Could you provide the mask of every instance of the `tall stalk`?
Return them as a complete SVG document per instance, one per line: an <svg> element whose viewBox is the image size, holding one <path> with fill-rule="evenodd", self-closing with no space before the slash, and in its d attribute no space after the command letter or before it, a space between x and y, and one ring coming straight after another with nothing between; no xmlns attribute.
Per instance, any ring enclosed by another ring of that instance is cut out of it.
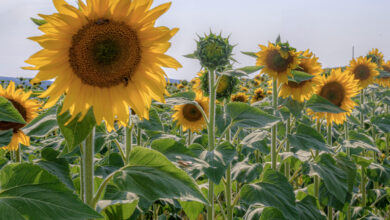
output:
<svg viewBox="0 0 390 220"><path fill-rule="evenodd" d="M215 69L211 69L207 72L209 72L209 115L208 136L208 149L209 151L213 151L215 147L215 104L216 98L215 73ZM209 187L208 193L208 197L210 204L207 208L207 212L208 220L213 220L214 218L214 186L213 182L209 179L208 181Z"/></svg>
<svg viewBox="0 0 390 220"><path fill-rule="evenodd" d="M188 146L192 145L191 144L191 135L192 133L190 129L188 129Z"/></svg>
<svg viewBox="0 0 390 220"><path fill-rule="evenodd" d="M291 130L291 117L292 117L291 113L286 123L286 139L289 134L290 134ZM285 175L289 180L290 170L290 162L286 162L285 165ZM290 152L290 144L287 138L286 143L286 147L285 151L288 152Z"/></svg>
<svg viewBox="0 0 390 220"><path fill-rule="evenodd" d="M360 93L360 107L361 105L361 108L364 103L364 89L362 89ZM362 111L360 113L360 123L362 127L363 131L364 129L364 115Z"/></svg>
<svg viewBox="0 0 390 220"><path fill-rule="evenodd" d="M125 131L126 147L126 160L127 164L129 162L130 154L130 153L132 149L132 122L130 118L129 120L129 124L126 128Z"/></svg>
<svg viewBox="0 0 390 220"><path fill-rule="evenodd" d="M85 203L91 207L93 207L94 185L94 144L95 128L93 128L91 132L88 136L85 141L84 148L83 152L84 152L83 162L84 168L84 195Z"/></svg>
<svg viewBox="0 0 390 220"><path fill-rule="evenodd" d="M277 133L277 126L276 124L272 126L271 131L271 168L275 170L276 170L277 160L276 137ZM277 84L277 79L274 78L273 81L272 100L272 104L274 111L274 115L276 115L277 107L278 99L277 101L278 96L277 91L278 91Z"/></svg>
<svg viewBox="0 0 390 220"><path fill-rule="evenodd" d="M22 161L22 153L21 144L18 144L18 147L16 151L15 152L15 158L16 156L15 160L18 164L19 163Z"/></svg>
<svg viewBox="0 0 390 220"><path fill-rule="evenodd" d="M234 207L232 205L232 193L231 174L231 163L229 163L226 173L226 181L225 188L226 202L227 216L227 220L233 220L233 209ZM229 127L228 130L226 134L226 141L231 142L231 131ZM227 104L225 100L225 118L226 116L226 104Z"/></svg>
<svg viewBox="0 0 390 220"><path fill-rule="evenodd" d="M320 177L317 175L315 175L314 178L314 194L317 199L319 199L320 180ZM321 124L320 119L317 119L316 124L317 132L320 133L321 133ZM315 156L316 157L318 157L319 153L318 149L317 151L316 149Z"/></svg>
<svg viewBox="0 0 390 220"><path fill-rule="evenodd" d="M328 123L327 132L327 143L331 148L332 144L332 123L330 122L326 122ZM333 220L333 209L332 207L328 205L328 220Z"/></svg>
<svg viewBox="0 0 390 220"><path fill-rule="evenodd" d="M138 126L137 131L137 146L141 146L142 142L142 128L141 130L140 126Z"/></svg>
<svg viewBox="0 0 390 220"><path fill-rule="evenodd" d="M344 123L345 139L345 140L349 140L349 134L348 121L345 121ZM350 202L347 207L347 220L351 220L351 214L352 216L351 207L351 202ZM349 158L351 157L351 154L350 149L348 146L346 149L346 152Z"/></svg>

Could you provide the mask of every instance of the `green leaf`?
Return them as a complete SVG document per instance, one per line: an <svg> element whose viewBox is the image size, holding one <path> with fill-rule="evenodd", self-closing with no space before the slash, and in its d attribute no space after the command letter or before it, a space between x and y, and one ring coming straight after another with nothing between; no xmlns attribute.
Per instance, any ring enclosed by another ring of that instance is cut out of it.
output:
<svg viewBox="0 0 390 220"><path fill-rule="evenodd" d="M299 217L298 211L296 207L295 198L293 187L289 183L286 177L280 173L271 169L267 169L264 173L262 181L256 184L252 184L244 185L240 193L241 201L249 205L255 205L255 204L267 207L273 207L279 209L283 214L286 219L298 219Z"/></svg>
<svg viewBox="0 0 390 220"><path fill-rule="evenodd" d="M138 124L141 128L145 130L156 131L162 131L163 129L163 127L161 121L157 112L156 109L152 108L151 108L149 112L149 120L143 119L145 120L140 121Z"/></svg>
<svg viewBox="0 0 390 220"><path fill-rule="evenodd" d="M185 98L189 100L194 100L196 95L194 92L190 91L186 92L182 92L176 93L170 96L168 99L171 98L175 98L180 97Z"/></svg>
<svg viewBox="0 0 390 220"><path fill-rule="evenodd" d="M260 220L284 220L286 219L283 214L278 208L270 207L265 207L262 211L261 213Z"/></svg>
<svg viewBox="0 0 390 220"><path fill-rule="evenodd" d="M291 146L294 147L295 152L296 150L300 150L309 151L312 149L318 150L320 151L331 152L331 151L327 146L323 137L322 134L318 133L315 129L302 123L299 123L297 129L297 133L294 135L288 135L288 139L290 143Z"/></svg>
<svg viewBox="0 0 390 220"><path fill-rule="evenodd" d="M292 113L295 117L299 118L301 115L303 111L304 107L304 103L301 103L294 100L290 97L289 97L286 102L285 105L288 109L290 113Z"/></svg>
<svg viewBox="0 0 390 220"><path fill-rule="evenodd" d="M235 76L236 77L244 77L248 76L246 72L242 70L237 69L235 70L228 70L221 73L219 74L233 77Z"/></svg>
<svg viewBox="0 0 390 220"><path fill-rule="evenodd" d="M379 78L383 78L390 77L390 72L382 70L379 70L380 74L378 77Z"/></svg>
<svg viewBox="0 0 390 220"><path fill-rule="evenodd" d="M137 207L138 203L139 200L100 200L97 205L97 209L99 212L103 214L105 220L120 219L129 219L132 215Z"/></svg>
<svg viewBox="0 0 390 220"><path fill-rule="evenodd" d="M0 97L0 121L6 122L10 122L22 124L26 124L26 123L22 116L12 103L5 98L1 96Z"/></svg>
<svg viewBox="0 0 390 220"><path fill-rule="evenodd" d="M372 138L369 136L361 132L358 132L354 130L351 130L349 133L349 140L346 140L342 143L346 146L344 147L348 147L354 149L368 150L380 153L379 149L376 146Z"/></svg>
<svg viewBox="0 0 390 220"><path fill-rule="evenodd" d="M34 23L39 26L40 26L47 23L47 21L46 20L33 18L32 17L30 18L33 22Z"/></svg>
<svg viewBox="0 0 390 220"><path fill-rule="evenodd" d="M13 129L8 129L10 130L3 130L5 131L0 130L0 150L1 148L2 147L9 146L7 145L11 142L13 134Z"/></svg>
<svg viewBox="0 0 390 220"><path fill-rule="evenodd" d="M256 130L250 133L242 139L241 144L245 146L243 147L249 148L253 151L257 149L258 150L263 153L268 154L269 154L270 151L268 142L269 132L264 131L260 130Z"/></svg>
<svg viewBox="0 0 390 220"><path fill-rule="evenodd" d="M326 220L326 217L320 211L317 207L317 202L315 197L308 195L305 198L298 202L297 203L297 208L299 212L300 219L303 220L311 219L322 220Z"/></svg>
<svg viewBox="0 0 390 220"><path fill-rule="evenodd" d="M207 162L209 166L204 168L204 170L203 170L210 180L212 180L215 184L219 184L221 179L224 175L228 166L233 159L236 152L235 148L228 142L226 142L216 147L218 148L212 151L204 151L200 156L201 159Z"/></svg>
<svg viewBox="0 0 390 220"><path fill-rule="evenodd" d="M72 180L70 176L70 172L69 165L66 159L62 158L57 158L59 154L59 152L51 148L44 148L41 153L41 158L43 158L36 161L35 162L36 164L47 171L51 174L55 176L70 189L74 190L74 186Z"/></svg>
<svg viewBox="0 0 390 220"><path fill-rule="evenodd" d="M245 52L241 51L241 53L255 58L259 58L258 57L255 52Z"/></svg>
<svg viewBox="0 0 390 220"><path fill-rule="evenodd" d="M166 157L157 151L141 147L135 147L131 152L129 165L116 172L113 177L113 181L116 187L122 191L131 192L152 201L165 198L168 199L179 199L185 201L197 201L206 204L208 203L206 198L202 194L194 180L190 177L182 170L173 165Z"/></svg>
<svg viewBox="0 0 390 220"><path fill-rule="evenodd" d="M390 114L385 114L381 115L375 116L371 118L371 122L376 126L383 132L386 133L390 133Z"/></svg>
<svg viewBox="0 0 390 220"><path fill-rule="evenodd" d="M241 183L249 183L257 179L260 175L263 169L262 164L259 163L251 164L248 163L248 159L244 160L235 164L231 171L232 179L237 181Z"/></svg>
<svg viewBox="0 0 390 220"><path fill-rule="evenodd" d="M205 206L201 203L192 201L180 201L180 205L181 205L185 213L190 220L197 220L199 216L199 214L203 211L204 207Z"/></svg>
<svg viewBox="0 0 390 220"><path fill-rule="evenodd" d="M58 128L57 119L57 106L54 106L34 119L26 126L21 130L25 133L25 134L29 136L40 137L44 137L54 130Z"/></svg>
<svg viewBox="0 0 390 220"><path fill-rule="evenodd" d="M85 140L92 130L96 124L92 108L91 107L83 119L83 120L79 122L80 115L76 116L71 122L65 125L71 117L68 111L61 115L57 115L58 124L65 139L67 143L68 152L72 151ZM58 108L57 114L59 114L62 108Z"/></svg>
<svg viewBox="0 0 390 220"><path fill-rule="evenodd" d="M232 125L240 127L257 128L268 128L272 126L280 121L280 119L265 112L255 107L253 107L245 103L240 103L234 102L227 105L226 111L231 120Z"/></svg>
<svg viewBox="0 0 390 220"><path fill-rule="evenodd" d="M258 71L264 68L263 66L245 66L247 67L243 67L236 70L244 71L246 74L250 74Z"/></svg>
<svg viewBox="0 0 390 220"><path fill-rule="evenodd" d="M13 164L5 166L0 172L0 219L25 220L41 220L64 219L77 219L82 220L96 218L102 218L99 214L85 204L71 191L66 187L54 176L36 165L24 163L22 164Z"/></svg>
<svg viewBox="0 0 390 220"><path fill-rule="evenodd" d="M305 72L294 70L292 70L291 73L292 73L292 77L291 78L290 76L288 80L294 82L299 83L310 80L315 77L314 76L314 75L309 74Z"/></svg>
<svg viewBox="0 0 390 220"><path fill-rule="evenodd" d="M367 176L372 180L383 184L386 186L390 186L390 167L386 166L387 165L382 165L375 163L371 163L367 168Z"/></svg>
<svg viewBox="0 0 390 220"><path fill-rule="evenodd" d="M188 55L183 55L184 57L192 59L198 59L196 55L194 54L186 54Z"/></svg>
<svg viewBox="0 0 390 220"><path fill-rule="evenodd" d="M347 194L353 189L349 189L349 174L342 167L338 166L335 160L332 155L328 154L321 154L315 163L310 163L311 170L309 176L319 175L320 176L329 192L339 200L339 201L343 202L346 200Z"/></svg>
<svg viewBox="0 0 390 220"><path fill-rule="evenodd" d="M311 109L312 111L317 112L339 113L345 112L345 111L326 99L318 95L314 94L307 103L306 107Z"/></svg>

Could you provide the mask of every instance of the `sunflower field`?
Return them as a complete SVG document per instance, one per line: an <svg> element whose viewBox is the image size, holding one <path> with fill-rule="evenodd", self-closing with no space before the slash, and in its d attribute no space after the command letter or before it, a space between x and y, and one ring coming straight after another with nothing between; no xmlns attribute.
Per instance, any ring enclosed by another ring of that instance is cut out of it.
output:
<svg viewBox="0 0 390 220"><path fill-rule="evenodd" d="M168 79L164 69L183 67L176 59L166 54L178 29L156 26L156 20L168 10L171 2L152 8L152 0L78 0L78 8L62 0L52 0L57 12L32 19L43 35L28 38L39 44L41 49L26 60L27 65L23 69L37 71L35 78L17 83L10 81L0 81L0 220L17 220L105 219L114 220L234 220L349 220L356 219L369 220L390 219L390 64L378 49L373 49L340 68L324 68L315 53L306 48L296 48L280 38L253 46L253 52L241 52L253 59L253 65L240 67L233 55L233 48L227 36L211 33L199 36L193 46L194 51L184 56L201 64L202 68L193 80L174 83ZM49 87L41 83L50 81Z"/></svg>

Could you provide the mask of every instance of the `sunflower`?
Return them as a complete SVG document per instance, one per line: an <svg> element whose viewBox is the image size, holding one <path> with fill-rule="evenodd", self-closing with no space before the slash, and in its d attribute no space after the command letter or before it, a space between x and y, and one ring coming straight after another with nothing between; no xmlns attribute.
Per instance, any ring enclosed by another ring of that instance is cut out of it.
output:
<svg viewBox="0 0 390 220"><path fill-rule="evenodd" d="M281 83L288 82L288 76L291 76L291 70L297 67L298 63L299 65L298 53L291 49L287 51L281 49L280 45L276 45L269 43L268 47L263 45L259 45L261 49L257 54L257 60L256 65L265 67L261 71L268 74L272 77L276 79Z"/></svg>
<svg viewBox="0 0 390 220"><path fill-rule="evenodd" d="M249 89L247 87L243 86L241 86L240 91L244 92L245 93L249 91Z"/></svg>
<svg viewBox="0 0 390 220"><path fill-rule="evenodd" d="M245 93L241 92L233 95L232 94L231 101L236 102L240 102L247 103L249 98L248 97Z"/></svg>
<svg viewBox="0 0 390 220"><path fill-rule="evenodd" d="M0 84L0 96L5 98L13 104L13 105L18 111L23 118L26 123L28 123L32 120L38 115L38 111L40 104L35 100L27 99L31 96L32 91L26 93L21 89L16 89L14 82L11 81L5 90ZM8 146L0 146L6 149L14 151L18 149L19 143L29 147L30 144L29 137L24 134L20 129L27 124L21 124L17 123L0 121L0 130L6 130L13 129L13 133L11 141Z"/></svg>
<svg viewBox="0 0 390 220"><path fill-rule="evenodd" d="M374 48L370 51L369 52L367 56L365 57L370 58L371 58L371 62L376 63L380 68L384 62L384 58L383 53L382 53L376 48Z"/></svg>
<svg viewBox="0 0 390 220"><path fill-rule="evenodd" d="M328 100L346 112L341 113L319 112L314 112L310 109L308 109L308 115L314 115L314 118L320 119L321 118L326 118L328 125L334 122L337 124L342 124L346 120L346 116L351 114L353 108L357 105L351 98L359 93L359 85L357 80L355 80L353 75L348 72L344 72L340 69L332 69L330 74L328 77L324 76L321 76L319 83L316 88L316 94Z"/></svg>
<svg viewBox="0 0 390 220"><path fill-rule="evenodd" d="M68 111L72 116L69 121L81 113L80 121L92 106L96 122L105 121L109 131L113 129L115 119L121 124L126 125L129 118L129 105L140 118L147 118L152 99L163 102L166 83L166 75L161 67L178 68L182 66L174 59L164 53L171 47L169 41L178 30L165 27L155 27L156 19L166 12L172 4L166 3L150 10L153 0L87 0L86 4L80 0L78 9L68 4L63 0L53 0L55 6L59 13L48 15L39 15L48 22L39 28L45 35L29 38L40 44L44 48L29 58L26 62L34 66L25 68L40 71L32 81L34 83L55 78L55 80L48 90L43 93L40 97L50 97L44 108L52 107L62 95L66 93L61 113Z"/></svg>
<svg viewBox="0 0 390 220"><path fill-rule="evenodd" d="M261 83L261 81L255 80L253 80L253 84L255 87L259 87Z"/></svg>
<svg viewBox="0 0 390 220"><path fill-rule="evenodd" d="M230 98L231 94L236 90L236 85L237 85L239 81L236 77L224 75L219 75L218 78L219 82L218 86L216 90L216 97L218 100L222 100L226 98ZM209 84L208 71L203 70L197 74L198 76L194 81L193 87L192 87L195 92L200 92L206 96L208 96L209 92Z"/></svg>
<svg viewBox="0 0 390 220"><path fill-rule="evenodd" d="M360 88L366 88L366 87L374 82L374 78L380 73L377 70L377 64L373 62L371 62L371 58L363 57L359 57L359 58L351 60L349 65L351 66L347 67L347 71L354 75L354 78L359 81Z"/></svg>
<svg viewBox="0 0 390 220"><path fill-rule="evenodd" d="M177 87L179 89L184 89L186 87L184 85L180 83Z"/></svg>
<svg viewBox="0 0 390 220"><path fill-rule="evenodd" d="M382 78L377 78L376 81L378 84L384 87L386 87L390 88L390 77L380 77ZM390 61L388 61L382 65L383 70L387 72L390 72Z"/></svg>
<svg viewBox="0 0 390 220"><path fill-rule="evenodd" d="M261 88L257 88L254 92L254 94L251 99L251 103L253 103L263 100L266 96L266 95L263 89Z"/></svg>
<svg viewBox="0 0 390 220"><path fill-rule="evenodd" d="M190 104L178 105L174 106L175 113L173 115L173 120L177 122L179 126L180 124L185 132L188 128L191 132L198 132L202 130L206 125L206 121L203 117L202 113L199 110L196 105L192 104L188 103ZM201 93L197 93L196 95L195 102L196 102L200 105L207 116L209 115L209 102L208 98L201 95Z"/></svg>
<svg viewBox="0 0 390 220"><path fill-rule="evenodd" d="M319 75L323 72L321 65L318 61L318 57L316 57L308 50L307 50L301 54L305 58L301 58L298 66L296 70L304 72L314 76L312 79L304 81L298 83L294 81L289 81L283 84L278 95L284 98L291 96L293 100L300 102L304 102L304 101L309 99L315 91L315 85L319 83Z"/></svg>

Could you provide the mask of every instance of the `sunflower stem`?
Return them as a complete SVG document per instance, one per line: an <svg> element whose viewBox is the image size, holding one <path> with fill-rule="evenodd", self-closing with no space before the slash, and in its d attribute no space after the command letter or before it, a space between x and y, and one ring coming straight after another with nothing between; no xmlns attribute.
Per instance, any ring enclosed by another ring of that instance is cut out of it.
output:
<svg viewBox="0 0 390 220"><path fill-rule="evenodd" d="M289 118L287 119L286 126L286 139L289 134L290 134L291 130L291 119L292 115L290 114ZM288 160L285 164L285 175L287 178L288 179L290 175L290 163ZM290 144L288 140L288 139L286 141L286 147L285 151L288 152L290 152Z"/></svg>
<svg viewBox="0 0 390 220"><path fill-rule="evenodd" d="M207 72L209 72L209 116L208 137L208 143L209 151L213 151L215 147L215 105L216 97L215 76L215 69L211 69ZM209 186L208 197L210 204L207 208L207 212L208 220L213 220L214 218L214 186L213 182L209 179L208 182Z"/></svg>
<svg viewBox="0 0 390 220"><path fill-rule="evenodd" d="M15 152L15 159L16 163L20 163L22 159L22 152L21 145L19 142L17 150Z"/></svg>
<svg viewBox="0 0 390 220"><path fill-rule="evenodd" d="M362 89L360 93L360 105L361 109L360 116L360 123L363 130L364 130L364 115L362 111L362 109L364 102L364 89Z"/></svg>
<svg viewBox="0 0 390 220"><path fill-rule="evenodd" d="M326 122L328 123L327 132L327 143L329 147L332 147L332 122ZM328 220L333 220L333 209L332 207L328 205Z"/></svg>
<svg viewBox="0 0 390 220"><path fill-rule="evenodd" d="M84 188L84 182L85 184L84 177L84 169L85 171L84 162L84 148L82 143L80 146L80 155L81 153L80 160L80 191L80 198L83 202L87 202L85 201Z"/></svg>
<svg viewBox="0 0 390 220"><path fill-rule="evenodd" d="M141 130L140 126L138 126L137 131L137 146L141 146L142 142L141 137L142 139L142 128Z"/></svg>
<svg viewBox="0 0 390 220"><path fill-rule="evenodd" d="M230 162L227 168L226 175L225 193L226 197L226 202L227 216L227 220L232 220L233 218L233 210L234 206L232 206L232 193L231 174L231 164ZM231 142L231 132L230 128L229 128L226 134L226 142L227 140L230 144ZM225 114L225 118L227 117L226 110L227 100L225 100L224 110Z"/></svg>
<svg viewBox="0 0 390 220"><path fill-rule="evenodd" d="M83 159L84 159L83 165L84 163L84 188L85 200L86 204L93 208L93 204L94 184L94 144L95 128L93 128L91 132L88 136L85 141L84 155Z"/></svg>
<svg viewBox="0 0 390 220"><path fill-rule="evenodd" d="M131 120L130 118L129 121L129 126L126 127L125 131L126 147L126 162L129 163L130 153L132 149L132 130L134 125Z"/></svg>
<svg viewBox="0 0 390 220"><path fill-rule="evenodd" d="M277 136L276 138L277 132L277 125L273 125L271 129L271 134L272 138L271 141L271 168L275 170L276 170L277 160L276 142ZM274 115L276 115L278 101L277 100L278 96L277 91L278 90L277 85L277 79L273 79L273 87L272 96L273 96L272 100L272 104L274 111Z"/></svg>
<svg viewBox="0 0 390 220"><path fill-rule="evenodd" d="M362 198L362 202L361 206L364 208L366 204L366 190L365 175L364 167L362 165L361 168L361 188Z"/></svg>
<svg viewBox="0 0 390 220"><path fill-rule="evenodd" d="M188 146L192 145L191 144L191 131L192 130L188 129Z"/></svg>
<svg viewBox="0 0 390 220"><path fill-rule="evenodd" d="M314 191L315 191L314 193L316 198L319 199L320 180L320 177L317 175L315 175L314 178ZM320 119L317 119L316 124L318 134L319 133L321 133L321 124ZM319 153L318 149L317 151L316 149L315 158L318 157Z"/></svg>

